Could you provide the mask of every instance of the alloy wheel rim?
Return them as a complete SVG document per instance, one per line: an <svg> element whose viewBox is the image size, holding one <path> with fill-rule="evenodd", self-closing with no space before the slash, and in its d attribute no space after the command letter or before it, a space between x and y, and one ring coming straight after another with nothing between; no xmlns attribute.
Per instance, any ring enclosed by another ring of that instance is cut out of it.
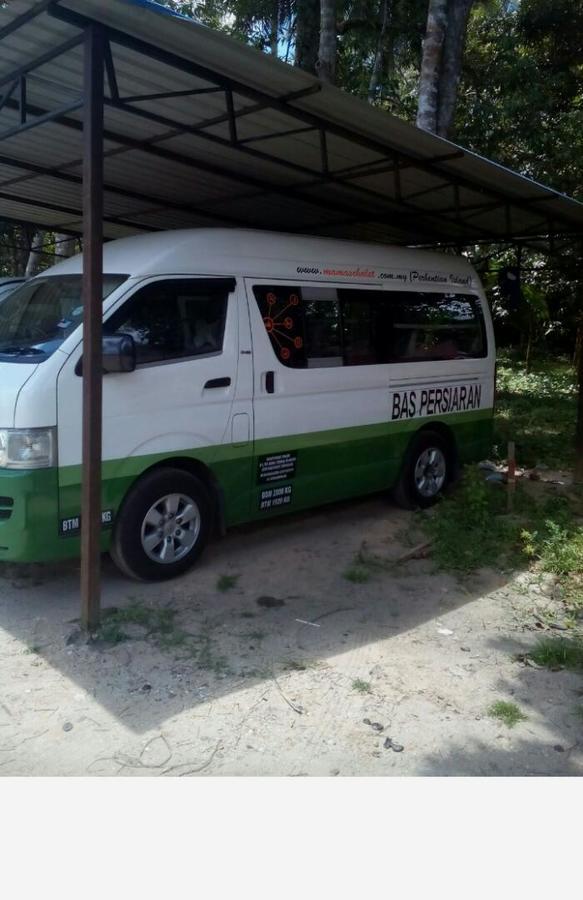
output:
<svg viewBox="0 0 583 900"><path fill-rule="evenodd" d="M415 484L417 492L424 498L431 498L437 495L444 486L446 475L446 460L444 454L439 448L433 447L429 447L420 454L415 465L414 476Z"/></svg>
<svg viewBox="0 0 583 900"><path fill-rule="evenodd" d="M141 543L146 556L156 563L166 565L177 562L187 556L196 543L200 532L201 522L199 507L193 499L183 493L171 493L163 496L152 505L144 517L141 530Z"/></svg>

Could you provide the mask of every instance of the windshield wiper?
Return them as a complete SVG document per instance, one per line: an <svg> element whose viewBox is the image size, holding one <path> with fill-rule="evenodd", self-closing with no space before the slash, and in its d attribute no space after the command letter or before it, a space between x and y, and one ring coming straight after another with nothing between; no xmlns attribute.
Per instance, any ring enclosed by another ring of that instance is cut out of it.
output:
<svg viewBox="0 0 583 900"><path fill-rule="evenodd" d="M5 347L0 347L0 354L3 355L17 356L34 355L45 355L44 351L34 347L20 346L9 346Z"/></svg>

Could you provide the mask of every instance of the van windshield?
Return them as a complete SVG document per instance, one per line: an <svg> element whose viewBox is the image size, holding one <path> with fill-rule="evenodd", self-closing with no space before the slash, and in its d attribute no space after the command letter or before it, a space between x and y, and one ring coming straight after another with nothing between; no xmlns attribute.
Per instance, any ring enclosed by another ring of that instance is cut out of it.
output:
<svg viewBox="0 0 583 900"><path fill-rule="evenodd" d="M41 362L49 358L82 321L82 276L78 274L37 278L24 284L0 303L0 361L27 362ZM103 300L128 278L128 275L103 275Z"/></svg>

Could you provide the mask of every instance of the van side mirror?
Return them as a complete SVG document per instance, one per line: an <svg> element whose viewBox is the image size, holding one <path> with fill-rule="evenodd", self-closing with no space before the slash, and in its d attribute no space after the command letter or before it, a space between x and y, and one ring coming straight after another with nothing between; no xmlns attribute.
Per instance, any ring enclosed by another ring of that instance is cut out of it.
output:
<svg viewBox="0 0 583 900"><path fill-rule="evenodd" d="M136 346L133 337L128 334L118 334L114 335L102 335L102 366L104 374L133 372L136 367ZM83 372L82 356L78 361L74 371L77 376L81 376Z"/></svg>
<svg viewBox="0 0 583 900"><path fill-rule="evenodd" d="M102 349L103 369L104 373L116 373L133 372L136 367L136 347L135 342L132 336L128 334L117 334L109 336L103 336L102 341Z"/></svg>

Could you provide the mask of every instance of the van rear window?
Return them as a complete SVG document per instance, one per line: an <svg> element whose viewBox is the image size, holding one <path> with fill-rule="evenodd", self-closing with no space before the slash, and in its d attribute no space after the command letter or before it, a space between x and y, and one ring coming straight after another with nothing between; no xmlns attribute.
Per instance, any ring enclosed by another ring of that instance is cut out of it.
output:
<svg viewBox="0 0 583 900"><path fill-rule="evenodd" d="M481 307L477 296L463 294L368 290L364 289L269 285L254 286L255 297L275 354L283 364L296 368L381 364L480 358L487 355L486 335Z"/></svg>

